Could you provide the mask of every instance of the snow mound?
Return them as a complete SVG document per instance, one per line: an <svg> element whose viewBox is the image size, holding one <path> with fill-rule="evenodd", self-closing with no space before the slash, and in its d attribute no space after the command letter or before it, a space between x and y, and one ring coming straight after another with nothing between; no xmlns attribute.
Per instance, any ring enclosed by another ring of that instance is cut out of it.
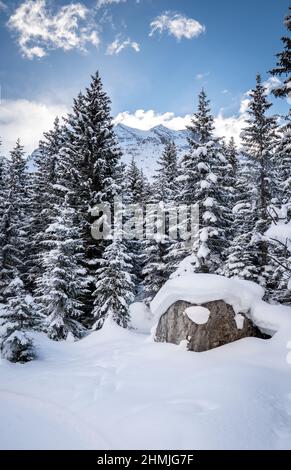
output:
<svg viewBox="0 0 291 470"><path fill-rule="evenodd" d="M153 325L153 317L149 307L142 302L136 302L130 305L129 310L131 321L131 327L138 332L143 333L150 333L151 329Z"/></svg>
<svg viewBox="0 0 291 470"><path fill-rule="evenodd" d="M200 324L205 324L209 321L210 312L207 308L198 306L199 307L189 307L185 310L184 314L188 316L190 320L197 324L202 325Z"/></svg>
<svg viewBox="0 0 291 470"><path fill-rule="evenodd" d="M212 301L221 300L232 306L236 314L243 313L247 314L258 327L265 333L272 335L277 332L280 328L287 328L291 331L291 308L277 305L270 305L263 301L264 289L255 283L235 278L226 278L222 276L211 274L200 274L188 273L168 280L155 297L151 303L151 308L156 324L158 323L159 319L168 309L172 305L179 300L199 305ZM240 326L241 319L236 316L236 320Z"/></svg>

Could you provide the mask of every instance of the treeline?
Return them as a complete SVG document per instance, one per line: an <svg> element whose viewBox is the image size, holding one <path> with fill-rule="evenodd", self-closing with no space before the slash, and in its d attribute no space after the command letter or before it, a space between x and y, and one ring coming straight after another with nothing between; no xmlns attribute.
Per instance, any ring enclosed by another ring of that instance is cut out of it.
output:
<svg viewBox="0 0 291 470"><path fill-rule="evenodd" d="M98 72L88 88L75 99L71 114L61 122L57 119L52 130L44 135L37 152L35 173L28 173L23 148L18 140L9 158L0 157L0 270L1 348L2 356L10 361L26 362L36 355L30 331L45 331L52 340L79 339L90 330L99 329L109 316L122 327L130 326L129 305L136 298L150 300L171 274L178 275L186 271L215 273L255 281L265 287L267 298L290 304L291 296L288 287L291 265L287 242L269 239L266 233L271 224L290 223L291 205L291 136L290 115L281 117L283 123L270 113L271 106L259 74L250 96L246 126L242 135L243 148L238 152L233 138L228 142L214 137L214 119L204 89L199 95L198 111L192 117L189 152L179 161L174 143L168 141L158 163L158 169L152 182L148 182L133 159L127 169L121 162L121 152L115 137L110 112L110 101L103 89ZM191 246L182 238L174 239L166 235L143 240L123 238L122 231L111 240L95 240L91 234L91 226L95 219L92 211L97 204L106 203L112 204L117 196L127 204L174 203L178 205L199 204L199 229ZM277 65L270 73L286 78L274 92L276 96L286 99L290 88L290 38L283 37L283 51L277 55ZM290 14L286 19L287 30L291 30Z"/></svg>

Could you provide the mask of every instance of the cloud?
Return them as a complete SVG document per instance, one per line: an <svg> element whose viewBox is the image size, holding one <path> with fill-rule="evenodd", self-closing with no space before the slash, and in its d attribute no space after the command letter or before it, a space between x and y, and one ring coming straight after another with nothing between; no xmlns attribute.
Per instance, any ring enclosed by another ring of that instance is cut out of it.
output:
<svg viewBox="0 0 291 470"><path fill-rule="evenodd" d="M0 1L0 11L7 10L8 8L8 6L2 1Z"/></svg>
<svg viewBox="0 0 291 470"><path fill-rule="evenodd" d="M204 73L200 73L196 74L195 79L198 80L202 80L211 74L208 72Z"/></svg>
<svg viewBox="0 0 291 470"><path fill-rule="evenodd" d="M108 5L115 3L123 3L127 1L128 0L97 0L97 8L100 8L105 6Z"/></svg>
<svg viewBox="0 0 291 470"><path fill-rule="evenodd" d="M177 40L181 40L183 38L187 39L191 39L197 37L201 34L206 30L205 26L200 24L196 19L188 18L180 14L168 12L165 13L157 17L152 21L150 25L151 29L149 36L153 36L157 32L161 33L166 30L169 34L174 36Z"/></svg>
<svg viewBox="0 0 291 470"><path fill-rule="evenodd" d="M121 123L126 125L132 127L143 130L148 130L153 127L161 124L171 129L175 130L179 130L185 128L187 124L189 124L191 119L190 115L182 117L178 116L171 112L167 112L162 114L157 113L153 110L144 110L140 109L132 113L127 112L122 112L117 115L114 120L115 124Z"/></svg>
<svg viewBox="0 0 291 470"><path fill-rule="evenodd" d="M269 77L263 84L266 90L266 94L269 95L272 91L273 90L277 88L282 85L282 82L276 77Z"/></svg>
<svg viewBox="0 0 291 470"><path fill-rule="evenodd" d="M3 144L1 149L3 153L8 154L15 144L16 139L19 138L25 147L26 152L30 153L37 148L38 144L43 132L50 129L56 116L64 116L68 111L67 106L60 104L51 104L21 99L17 100L5 100L0 103L0 138Z"/></svg>
<svg viewBox="0 0 291 470"><path fill-rule="evenodd" d="M123 50L128 47L133 49L134 51L139 52L140 50L140 45L136 42L128 38L128 39L124 41L120 41L117 37L112 43L108 45L106 53L108 55L117 55Z"/></svg>
<svg viewBox="0 0 291 470"><path fill-rule="evenodd" d="M46 0L25 0L15 11L10 18L8 22L10 29L16 32L19 45L23 55L31 60L35 57L41 58L47 55L48 50L55 49L60 49L67 51L74 49L78 49L82 51L86 51L86 45L91 44L97 47L100 42L99 34L95 29L89 18L89 11L86 6L80 3L71 3L60 8L55 15L48 9Z"/></svg>

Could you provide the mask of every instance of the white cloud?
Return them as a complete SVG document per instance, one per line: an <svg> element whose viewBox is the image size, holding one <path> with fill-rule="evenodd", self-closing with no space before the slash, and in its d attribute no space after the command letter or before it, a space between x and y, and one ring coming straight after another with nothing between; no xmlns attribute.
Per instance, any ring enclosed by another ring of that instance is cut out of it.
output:
<svg viewBox="0 0 291 470"><path fill-rule="evenodd" d="M181 40L182 38L191 39L197 37L201 34L206 30L205 26L200 24L196 19L188 18L180 14L168 12L165 13L157 17L152 21L150 25L151 29L149 36L153 36L155 32L163 33L161 32L166 31L171 35L173 35L176 39Z"/></svg>
<svg viewBox="0 0 291 470"><path fill-rule="evenodd" d="M136 42L128 38L128 39L124 41L120 41L117 37L112 43L108 45L106 53L108 55L117 55L123 50L128 47L133 49L134 51L139 52L140 50L140 45Z"/></svg>
<svg viewBox="0 0 291 470"><path fill-rule="evenodd" d="M89 18L89 11L86 6L80 3L71 3L60 8L55 15L48 9L46 0L25 0L15 11L10 18L8 23L9 27L17 33L18 43L24 56L30 59L44 57L50 49L62 49L66 51L74 49L78 49L82 51L86 51L86 45L90 43L97 47L100 41L98 32L94 30L94 26Z"/></svg>
<svg viewBox="0 0 291 470"><path fill-rule="evenodd" d="M8 8L6 4L2 1L0 1L0 12L2 10L6 10Z"/></svg>
<svg viewBox="0 0 291 470"><path fill-rule="evenodd" d="M133 113L125 112L119 113L114 120L115 124L121 123L131 127L143 130L148 130L157 125L164 125L164 126L174 130L181 130L186 128L191 122L191 115L179 116L175 115L173 112L157 113L153 110L146 110L139 109ZM245 112L228 117L224 117L222 109L215 118L215 134L219 137L225 137L228 141L232 135L239 146L240 144L240 135L242 130L245 126L245 120L246 116Z"/></svg>
<svg viewBox="0 0 291 470"><path fill-rule="evenodd" d="M263 84L266 90L266 94L269 95L272 91L273 90L279 87L283 83L276 77L269 77Z"/></svg>
<svg viewBox="0 0 291 470"><path fill-rule="evenodd" d="M7 155L14 145L17 138L20 138L22 143L25 147L25 151L29 153L36 149L43 132L50 129L56 116L64 116L68 111L67 106L60 104L50 104L20 99L18 100L5 100L0 103L0 138L2 141L2 150Z"/></svg>
<svg viewBox="0 0 291 470"><path fill-rule="evenodd" d="M116 124L121 123L126 125L132 127L142 130L148 130L155 126L159 125L163 125L171 129L177 130L184 129L189 122L190 122L191 116L180 117L171 112L167 112L162 114L157 113L153 110L147 111L140 109L133 113L125 112L120 113L115 117L114 122Z"/></svg>
<svg viewBox="0 0 291 470"><path fill-rule="evenodd" d="M115 3L122 3L128 1L126 0L97 0L97 8L100 8L107 5Z"/></svg>
<svg viewBox="0 0 291 470"><path fill-rule="evenodd" d="M196 74L195 79L198 80L202 80L211 74L208 72L204 73L200 73Z"/></svg>

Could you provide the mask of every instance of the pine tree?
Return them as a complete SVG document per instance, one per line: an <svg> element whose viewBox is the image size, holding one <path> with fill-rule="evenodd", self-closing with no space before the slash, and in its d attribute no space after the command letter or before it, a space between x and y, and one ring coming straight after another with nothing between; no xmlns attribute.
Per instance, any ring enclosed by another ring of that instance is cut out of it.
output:
<svg viewBox="0 0 291 470"><path fill-rule="evenodd" d="M42 271L41 260L41 254L43 250L43 240L45 236L45 232L54 217L54 208L56 203L62 205L62 198L59 193L58 187L59 177L58 165L59 161L59 154L63 144L64 138L63 134L64 130L61 126L58 118L56 118L54 124L53 129L45 133L43 140L40 141L39 148L35 157L35 162L36 170L32 176L31 193L31 215L29 235L30 242L27 253L29 277L29 283L32 288L35 288L36 279L40 276Z"/></svg>
<svg viewBox="0 0 291 470"><path fill-rule="evenodd" d="M36 352L29 331L33 329L35 325L34 310L34 306L32 300L27 294L24 288L24 285L20 278L15 275L14 279L10 283L6 290L7 302L0 319L2 332L1 337L1 351L3 358L4 358L12 362L17 362L24 363L32 360L36 357Z"/></svg>
<svg viewBox="0 0 291 470"><path fill-rule="evenodd" d="M226 226L227 208L225 204L226 195L225 176L227 168L227 162L222 153L222 147L218 139L213 136L214 121L206 94L203 89L199 96L198 112L194 114L190 129L193 135L190 141L190 153L183 159L182 167L185 177L184 187L182 193L182 201L188 205L199 204L199 228L194 239L192 252L194 272L218 272L223 260L222 254L226 248Z"/></svg>
<svg viewBox="0 0 291 470"><path fill-rule="evenodd" d="M95 219L92 215L92 210L96 205L104 202L113 203L114 197L120 193L120 178L121 174L120 161L121 153L113 129L112 119L110 113L110 101L103 88L100 76L97 72L92 78L91 84L86 90L84 94L80 94L74 102L73 110L66 120L65 140L61 153L62 162L66 162L67 172L67 181L65 186L70 188L72 203L77 212L81 234L81 239L85 251L82 265L86 265L89 277L92 281L91 295L94 289L93 282L106 245L104 240L93 240L91 233L91 226ZM92 297L89 292L85 300L85 310L89 316L92 311Z"/></svg>
<svg viewBox="0 0 291 470"><path fill-rule="evenodd" d="M254 162L248 158L246 157L240 159L237 169L236 175L235 196L234 205L232 210L233 218L233 230L230 247L227 254L227 258L224 270L224 274L229 277L237 277L248 280L254 281L258 281L260 275L257 249L254 237L254 229L257 219L257 211L256 202L258 194L257 188L255 182Z"/></svg>
<svg viewBox="0 0 291 470"><path fill-rule="evenodd" d="M0 221L1 245L0 250L1 254L0 259L1 263L0 270L0 300L5 301L7 288L10 283L16 276L25 274L25 256L27 240L27 175L25 170L26 164L23 148L18 140L15 147L11 152L11 159L7 181L7 189L6 200L4 204L2 219Z"/></svg>
<svg viewBox="0 0 291 470"><path fill-rule="evenodd" d="M250 93L250 101L248 109L249 118L246 120L247 126L243 131L242 135L244 151L256 164L254 165L255 177L255 184L258 189L258 194L256 202L257 219L254 228L254 236L258 242L256 244L258 252L258 267L260 274L259 279L262 286L271 281L271 275L268 254L268 244L265 235L270 223L269 208L272 198L272 190L275 185L273 178L274 173L273 160L273 154L275 146L277 142L277 133L276 118L267 116L267 112L272 105L267 100L265 87L262 85L259 73L256 78L256 87Z"/></svg>
<svg viewBox="0 0 291 470"><path fill-rule="evenodd" d="M178 168L177 149L175 143L170 141L166 143L163 153L157 162L158 168L154 177L154 190L158 199L166 204L172 202L176 200L178 195Z"/></svg>
<svg viewBox="0 0 291 470"><path fill-rule="evenodd" d="M131 220L136 217L136 210L144 212L147 195L147 182L142 172L137 165L134 158L132 159L126 173L126 185L123 197L123 199L126 205L126 212L124 218L124 222L129 222L128 218ZM143 278L142 272L143 266L143 227L140 234L133 232L133 229L138 229L136 225L137 221L134 221L132 229L127 236L128 239L125 242L129 255L130 253L131 259L133 280L135 283L135 293L139 295Z"/></svg>
<svg viewBox="0 0 291 470"><path fill-rule="evenodd" d="M83 312L80 298L86 289L87 283L85 270L81 268L79 262L82 255L82 246L80 246L80 238L76 212L67 202L69 196L66 196L62 206L56 205L54 209L55 217L46 231L47 240L45 242L47 249L43 254L42 258L43 268L43 274L38 280L38 300L42 312L47 318L46 322L48 335L52 340L64 340L69 337L76 338L80 338L84 333L84 329L80 322Z"/></svg>
<svg viewBox="0 0 291 470"><path fill-rule="evenodd" d="M276 66L272 69L270 73L274 76L287 76L282 85L275 88L273 92L276 97L286 97L290 94L291 82L290 69L291 71L291 40L290 36L286 36L282 37L283 47L283 51L277 54L277 62ZM284 23L286 27L289 32L291 31L291 14L289 13L285 18ZM291 7L289 7L289 11L291 11Z"/></svg>
<svg viewBox="0 0 291 470"><path fill-rule="evenodd" d="M173 252L178 241L171 238L169 223L169 212L172 208L176 210L176 205L178 201L179 191L179 187L178 176L179 178L177 152L176 145L172 142L167 142L163 153L158 161L158 168L154 177L151 202L155 205L147 207L147 222L150 224L157 216L157 222L152 227L152 236L144 242L144 262L143 274L144 294L148 301L155 295L166 281L174 269L173 264Z"/></svg>
<svg viewBox="0 0 291 470"><path fill-rule="evenodd" d="M134 301L134 284L131 273L133 269L131 262L132 258L128 252L127 246L123 239L123 233L122 229L117 229L113 240L106 248L103 255L102 260L100 260L100 267L96 272L96 288L94 292L94 308L93 312L95 321L93 329L101 329L107 317L122 327L126 328L130 326L129 304Z"/></svg>
<svg viewBox="0 0 291 470"><path fill-rule="evenodd" d="M133 156L132 159L127 170L126 175L125 201L129 204L139 204L144 202L144 192L145 188L144 187L145 184L144 177L141 171L138 167Z"/></svg>

